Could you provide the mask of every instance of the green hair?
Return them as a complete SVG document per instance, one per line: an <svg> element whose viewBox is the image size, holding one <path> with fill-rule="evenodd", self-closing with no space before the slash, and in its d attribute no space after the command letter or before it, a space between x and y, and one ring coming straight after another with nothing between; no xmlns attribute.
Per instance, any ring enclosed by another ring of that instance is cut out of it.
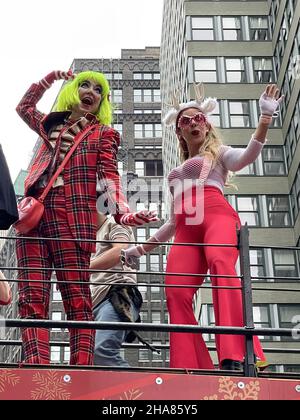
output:
<svg viewBox="0 0 300 420"><path fill-rule="evenodd" d="M78 92L79 87L81 83L87 80L93 81L99 84L102 88L102 97L101 104L98 111L95 115L99 122L105 125L111 125L112 121L112 106L109 100L110 87L108 82L106 78L103 73L91 71L87 71L78 73L74 79L65 84L58 96L56 104L54 109L57 111L65 111L72 110L73 106L80 103Z"/></svg>

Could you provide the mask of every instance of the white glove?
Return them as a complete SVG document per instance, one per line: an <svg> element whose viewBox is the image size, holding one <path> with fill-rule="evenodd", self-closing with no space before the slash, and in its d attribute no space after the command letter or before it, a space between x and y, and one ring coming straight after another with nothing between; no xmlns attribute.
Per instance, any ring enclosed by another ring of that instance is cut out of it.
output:
<svg viewBox="0 0 300 420"><path fill-rule="evenodd" d="M279 90L277 86L278 85L272 84L274 85L268 85L265 91L261 96L259 100L259 104L260 110L262 115L273 116L275 117L278 116L278 110L280 103L284 100L284 96L279 97Z"/></svg>
<svg viewBox="0 0 300 420"><path fill-rule="evenodd" d="M121 251L121 262L125 265L131 268L137 269L138 267L139 259L142 255L146 254L142 245L137 245L139 246L132 246L124 250L123 248Z"/></svg>

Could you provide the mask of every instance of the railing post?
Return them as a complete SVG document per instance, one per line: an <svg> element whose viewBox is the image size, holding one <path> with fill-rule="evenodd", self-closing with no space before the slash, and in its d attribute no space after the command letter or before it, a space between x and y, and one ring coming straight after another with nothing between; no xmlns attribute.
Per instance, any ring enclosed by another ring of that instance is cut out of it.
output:
<svg viewBox="0 0 300 420"><path fill-rule="evenodd" d="M249 230L246 223L244 227L243 225L238 233L239 239L238 246L240 254L240 266L242 278L242 294L243 302L244 322L246 329L254 329L253 310L252 288L251 281L250 259L249 238ZM245 376L250 377L255 377L256 375L255 360L253 338L252 336L245 336L246 351L244 365L244 370Z"/></svg>

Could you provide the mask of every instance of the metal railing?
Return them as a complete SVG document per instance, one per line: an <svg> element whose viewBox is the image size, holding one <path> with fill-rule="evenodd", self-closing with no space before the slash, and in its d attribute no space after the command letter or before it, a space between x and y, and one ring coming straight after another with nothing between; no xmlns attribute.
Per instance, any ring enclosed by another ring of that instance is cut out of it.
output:
<svg viewBox="0 0 300 420"><path fill-rule="evenodd" d="M227 244L179 243L154 243L158 245L175 246L218 247L231 247L238 248L240 256L240 269L241 275L237 276L227 275L215 275L203 273L192 274L188 273L167 273L173 276L185 276L211 278L235 278L241 280L241 287L204 285L200 286L190 285L167 285L159 283L138 283L138 286L168 288L185 288L218 289L241 290L243 302L244 320L244 327L206 326L139 323L128 323L80 321L60 321L29 319L6 319L2 321L7 328L23 328L27 327L44 328L73 328L103 330L125 330L165 332L178 332L235 335L245 335L245 346L244 375L250 377L257 377L253 340L253 336L292 337L295 332L300 334L300 330L284 328L255 328L253 316L253 303L252 294L253 290L260 291L264 290L276 292L283 291L300 292L300 288L274 288L252 287L252 280L260 278L251 276L250 261L250 248L271 248L259 246L249 247L249 230L246 224L237 232L238 236L237 245ZM113 273L148 274L152 276L166 275L165 272L140 272L113 270L89 270L83 270L92 273L103 273L107 271ZM66 271L62 268L11 267L1 267L2 270L12 271L16 270L37 271ZM73 283L54 280L46 281L8 278L9 281L17 283L47 283L51 284L60 283ZM267 352L299 354L300 349L285 349L281 348L273 349L263 349ZM5 346L11 345L19 346L23 343L19 340L0 340L0 345ZM53 241L70 242L70 239L50 238L39 238L46 241ZM289 279L291 277L269 277L263 276L264 280ZM124 344L124 348L146 348L138 344L128 345ZM66 347L68 343L54 341L51 345ZM300 247L272 247L277 249L300 250ZM112 243L112 241L102 241L84 240L88 242ZM14 240L18 238L10 236L3 239ZM88 284L103 285L108 283L95 283L91 282ZM139 241L129 242L129 244L144 243ZM78 272L78 269L66 269L69 271ZM123 283L127 286L135 286L135 284ZM29 241L37 238L26 237ZM79 280L75 283L87 284ZM211 350L215 350L215 347L207 347ZM158 348L169 348L162 345ZM73 242L83 242L78 239ZM292 278L298 280L300 278Z"/></svg>

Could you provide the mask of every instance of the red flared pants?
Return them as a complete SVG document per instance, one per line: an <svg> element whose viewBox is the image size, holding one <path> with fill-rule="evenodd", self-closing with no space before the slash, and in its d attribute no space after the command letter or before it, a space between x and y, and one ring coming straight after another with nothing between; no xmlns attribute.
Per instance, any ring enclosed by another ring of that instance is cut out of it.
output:
<svg viewBox="0 0 300 420"><path fill-rule="evenodd" d="M198 225L187 225L185 214L176 214L176 230L174 242L189 243L233 244L237 246L237 229L240 225L239 216L226 200L223 195L216 187L204 187L204 221ZM209 270L211 275L237 275L235 268L238 256L238 248L218 247L172 246L167 260L167 272L177 273L198 274L205 273ZM213 369L213 364L207 348L201 334L181 333L170 333L170 367L177 368ZM184 324L197 325L192 306L194 294L204 281L203 277L182 276L178 277L167 274L166 279L166 285L195 285L195 288L166 288L167 303L171 324ZM242 294L240 290L213 289L213 303L216 326L243 326ZM238 361L243 361L245 353L245 337L236 335L216 335L216 344L219 361L230 359ZM226 286L241 287L241 279L212 277L212 286ZM254 341L256 356L261 360L265 360L259 340L255 336Z"/></svg>

